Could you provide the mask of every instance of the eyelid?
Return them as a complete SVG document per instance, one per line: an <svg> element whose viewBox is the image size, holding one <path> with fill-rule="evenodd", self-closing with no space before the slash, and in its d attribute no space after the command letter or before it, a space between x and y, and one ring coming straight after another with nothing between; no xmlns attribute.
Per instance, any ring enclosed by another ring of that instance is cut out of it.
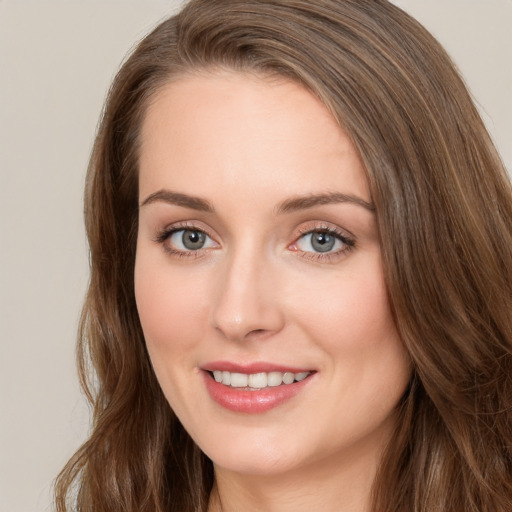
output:
<svg viewBox="0 0 512 512"><path fill-rule="evenodd" d="M298 231L289 247L292 251L299 253L303 258L323 262L334 262L344 256L355 247L356 241L353 235L335 225L324 222L313 222L299 228ZM300 239L308 235L322 232L331 234L344 244L343 248L333 252L325 252L305 251L300 249L297 244Z"/></svg>
<svg viewBox="0 0 512 512"><path fill-rule="evenodd" d="M316 232L324 232L331 233L338 236L339 238L348 240L355 243L355 236L347 230L329 222L323 221L310 221L312 222L302 223L297 229L295 240L304 235Z"/></svg>
<svg viewBox="0 0 512 512"><path fill-rule="evenodd" d="M171 247L167 242L172 235L180 231L184 231L188 230L193 231L197 231L205 234L208 238L214 242L215 246L219 247L219 244L207 228L202 226L202 223L194 221L181 221L168 225L157 232L156 236L153 238L154 242L160 244L166 252L172 255L185 258L187 257L196 258L201 256L208 251L216 247L206 247L195 250L182 250Z"/></svg>
<svg viewBox="0 0 512 512"><path fill-rule="evenodd" d="M317 222L315 221L299 227L293 239L292 243L288 245L288 249L299 254L304 258L319 261L330 262L339 259L355 247L355 237L345 230L333 224L324 222ZM184 230L198 231L204 233L218 248L220 245L211 233L211 230L198 221L181 221L169 225L160 230L154 238L154 241L162 246L165 251L175 256L186 258L186 257L197 258L203 256L215 247L205 247L195 250L182 250L171 247L167 242L174 233ZM333 252L327 252L305 251L297 247L298 240L307 235L320 232L328 233L332 235L338 240L342 242L343 247Z"/></svg>

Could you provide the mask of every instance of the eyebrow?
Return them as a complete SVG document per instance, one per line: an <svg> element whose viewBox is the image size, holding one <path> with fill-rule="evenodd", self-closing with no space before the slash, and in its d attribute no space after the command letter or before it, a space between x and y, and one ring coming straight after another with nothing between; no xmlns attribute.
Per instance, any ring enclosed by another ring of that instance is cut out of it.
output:
<svg viewBox="0 0 512 512"><path fill-rule="evenodd" d="M336 192L331 193L325 193L302 196L286 200L279 205L277 209L277 214L284 214L306 209L321 205L335 204L340 203L350 203L364 208L372 212L375 211L375 204L368 202L357 196L349 194L345 194Z"/></svg>
<svg viewBox="0 0 512 512"><path fill-rule="evenodd" d="M355 195L333 192L331 193L325 193L300 196L288 199L279 204L276 209L277 214L284 214L307 209L317 206L330 204L347 203L354 204L362 207L372 212L376 210L373 203L366 201ZM164 189L163 189L149 195L140 205L140 207L160 201L179 206L205 212L211 213L215 212L213 206L206 199Z"/></svg>
<svg viewBox="0 0 512 512"><path fill-rule="evenodd" d="M160 201L179 206L192 209L211 213L214 212L214 208L207 200L197 197L164 189L163 189L149 195L139 206L142 207L155 202Z"/></svg>

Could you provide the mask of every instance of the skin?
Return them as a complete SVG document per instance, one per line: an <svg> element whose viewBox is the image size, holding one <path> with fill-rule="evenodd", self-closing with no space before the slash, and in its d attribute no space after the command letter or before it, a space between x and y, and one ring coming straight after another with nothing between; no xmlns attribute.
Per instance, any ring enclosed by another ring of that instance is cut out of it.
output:
<svg viewBox="0 0 512 512"><path fill-rule="evenodd" d="M137 305L151 361L166 398L188 432L214 463L216 483L210 501L210 511L341 511L360 512L369 510L369 492L383 448L393 431L396 406L410 378L409 360L393 322L384 281L379 240L371 199L361 160L347 136L322 104L304 88L287 80L226 71L188 74L164 86L152 100L142 127L140 163L140 211L135 277ZM260 414L235 413L216 404L207 392L201 367L218 359L243 363L266 361L315 371L299 394L275 408ZM343 194L354 200L304 206L279 213L279 205L298 197L332 193ZM333 229L351 243L338 240L332 250L319 254L306 232ZM206 200L214 211L204 211L153 196L164 189ZM189 250L180 245L182 231L167 237L161 232L184 227L208 234L204 248Z"/></svg>

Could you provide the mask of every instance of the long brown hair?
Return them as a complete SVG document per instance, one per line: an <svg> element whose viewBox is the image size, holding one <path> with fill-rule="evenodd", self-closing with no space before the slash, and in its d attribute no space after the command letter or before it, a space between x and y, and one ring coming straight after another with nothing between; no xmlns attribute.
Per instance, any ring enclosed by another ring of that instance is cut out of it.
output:
<svg viewBox="0 0 512 512"><path fill-rule="evenodd" d="M461 78L443 49L421 25L386 0L191 0L178 15L163 22L143 40L121 68L110 90L91 158L85 193L85 219L91 254L91 279L80 327L78 351L80 379L94 410L91 437L76 453L56 480L57 511L205 512L213 480L212 465L184 431L163 396L149 362L135 304L133 282L137 224L137 170L139 131L149 102L159 87L191 70L223 68L281 75L299 83L320 98L350 135L364 163L377 213L385 274L396 325L412 359L414 370L410 385L399 406L396 431L384 455L372 492L375 512L504 512L512 510L512 191L507 175Z"/></svg>

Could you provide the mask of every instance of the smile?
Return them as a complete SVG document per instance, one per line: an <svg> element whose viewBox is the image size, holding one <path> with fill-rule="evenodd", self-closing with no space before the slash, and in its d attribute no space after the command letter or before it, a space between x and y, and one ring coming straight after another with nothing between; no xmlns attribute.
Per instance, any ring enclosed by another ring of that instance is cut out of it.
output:
<svg viewBox="0 0 512 512"><path fill-rule="evenodd" d="M214 370L213 375L216 382L234 388L242 388L249 390L264 389L270 387L275 387L283 385L289 385L295 382L299 382L305 379L311 372L308 371L295 373L289 372L278 372L278 371L254 373L248 374L233 372L218 370Z"/></svg>
<svg viewBox="0 0 512 512"><path fill-rule="evenodd" d="M257 363L246 366L242 366L226 362L217 362L202 368L202 373L207 391L215 403L232 412L254 414L266 412L289 401L298 394L303 392L316 375L316 371L293 368L281 367L264 363Z"/></svg>

